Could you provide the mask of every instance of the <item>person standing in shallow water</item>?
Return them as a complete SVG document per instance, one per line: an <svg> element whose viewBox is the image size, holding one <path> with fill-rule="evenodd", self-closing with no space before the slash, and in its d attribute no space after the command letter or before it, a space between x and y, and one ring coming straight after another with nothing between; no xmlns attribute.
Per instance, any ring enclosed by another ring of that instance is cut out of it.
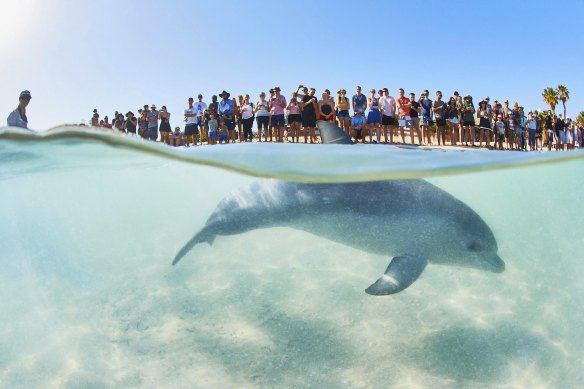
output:
<svg viewBox="0 0 584 389"><path fill-rule="evenodd" d="M19 98L19 105L15 110L11 112L7 119L7 125L14 127L28 128L28 120L26 114L26 109L31 99L31 93L27 90L25 90L20 93Z"/></svg>
<svg viewBox="0 0 584 389"><path fill-rule="evenodd" d="M310 88L310 91L307 87L303 87L303 95L297 94L302 99L299 105L301 109L302 124L303 130L304 139L304 143L307 143L309 139L311 144L316 142L315 136L316 128L316 111L318 107L318 102L315 96L315 88Z"/></svg>
<svg viewBox="0 0 584 389"><path fill-rule="evenodd" d="M256 117L258 138L258 142L262 142L261 137L263 128L264 132L265 142L267 142L269 122L270 117L269 108L269 104L265 97L265 92L261 92L259 96L260 100L256 104L254 111Z"/></svg>
<svg viewBox="0 0 584 389"><path fill-rule="evenodd" d="M284 109L286 108L287 104L286 100L284 96L280 94L281 90L280 87L273 87L274 94L270 100L269 104L271 116L271 123L274 128L276 134L276 138L277 142L282 142L284 141L283 137L285 128L285 120Z"/></svg>
<svg viewBox="0 0 584 389"><path fill-rule="evenodd" d="M437 131L437 138L439 147L441 144L445 146L446 122L445 114L446 114L445 104L442 100L442 94L441 90L436 92L436 97L432 104L432 111L434 115L436 123Z"/></svg>
<svg viewBox="0 0 584 389"><path fill-rule="evenodd" d="M144 104L144 108L138 110L139 115L138 124L138 134L140 137L145 139L146 137L148 125L147 115L148 111L148 106Z"/></svg>
<svg viewBox="0 0 584 389"><path fill-rule="evenodd" d="M156 141L158 137L158 120L159 114L154 104L152 104L150 108L152 110L147 113L148 127L147 131L146 138L153 141Z"/></svg>
<svg viewBox="0 0 584 389"><path fill-rule="evenodd" d="M367 100L368 104L369 112L367 116L367 125L369 133L369 143L379 143L380 139L380 131L381 117L379 107L380 107L378 99L375 96L376 90L371 88L370 92L370 96ZM375 130L376 137L377 141L373 140L373 130Z"/></svg>

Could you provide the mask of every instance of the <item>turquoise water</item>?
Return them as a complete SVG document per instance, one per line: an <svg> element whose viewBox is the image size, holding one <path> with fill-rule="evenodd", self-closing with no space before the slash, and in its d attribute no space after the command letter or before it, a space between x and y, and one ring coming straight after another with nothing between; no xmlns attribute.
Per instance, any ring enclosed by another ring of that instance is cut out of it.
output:
<svg viewBox="0 0 584 389"><path fill-rule="evenodd" d="M175 149L116 135L71 128L42 133L0 129L0 321L0 387L310 387L473 388L573 388L584 386L584 312L584 265L581 252L584 212L581 204L583 153L534 153L408 149L374 145L281 145L251 144ZM365 252L301 231L284 227L254 230L236 235L218 237L213 246L199 245L175 267L170 265L175 254L205 223L221 199L261 177L314 182L364 181L399 178L424 178L466 203L484 219L494 233L507 270L499 274L461 267L429 264L419 279L400 294L383 297L368 296L363 290L382 274L394 253L384 256Z"/></svg>

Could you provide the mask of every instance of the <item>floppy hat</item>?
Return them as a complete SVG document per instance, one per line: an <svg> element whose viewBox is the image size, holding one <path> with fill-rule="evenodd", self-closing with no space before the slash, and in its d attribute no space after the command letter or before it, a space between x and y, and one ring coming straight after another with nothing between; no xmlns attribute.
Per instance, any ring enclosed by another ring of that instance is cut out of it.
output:
<svg viewBox="0 0 584 389"><path fill-rule="evenodd" d="M230 97L230 93L229 93L224 90L218 95L221 97L229 98Z"/></svg>
<svg viewBox="0 0 584 389"><path fill-rule="evenodd" d="M128 117L130 115L134 116L133 112L129 111L130 112L127 112L125 116Z"/></svg>

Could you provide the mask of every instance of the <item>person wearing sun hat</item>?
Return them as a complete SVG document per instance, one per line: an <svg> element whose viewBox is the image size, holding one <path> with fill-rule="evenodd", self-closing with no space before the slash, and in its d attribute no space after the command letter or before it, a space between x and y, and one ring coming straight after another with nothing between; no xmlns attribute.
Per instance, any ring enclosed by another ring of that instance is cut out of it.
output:
<svg viewBox="0 0 584 389"><path fill-rule="evenodd" d="M20 93L19 98L19 105L15 110L11 112L7 119L7 124L8 126L25 128L26 130L28 127L28 120L26 114L26 109L31 99L31 93L27 90L25 90Z"/></svg>
<svg viewBox="0 0 584 389"><path fill-rule="evenodd" d="M218 113L227 128L228 134L235 130L234 111L234 106L233 101L229 99L230 94L224 90L218 95L223 99L219 102L218 109Z"/></svg>
<svg viewBox="0 0 584 389"><path fill-rule="evenodd" d="M136 117L134 116L133 112L130 111L126 113L126 115L127 119L125 125L125 130L126 130L128 134L136 135L136 131L138 122Z"/></svg>
<svg viewBox="0 0 584 389"><path fill-rule="evenodd" d="M146 134L146 138L153 141L156 141L158 137L158 123L159 113L156 109L156 107L153 103L150 107L150 111L148 111L147 116L148 126Z"/></svg>

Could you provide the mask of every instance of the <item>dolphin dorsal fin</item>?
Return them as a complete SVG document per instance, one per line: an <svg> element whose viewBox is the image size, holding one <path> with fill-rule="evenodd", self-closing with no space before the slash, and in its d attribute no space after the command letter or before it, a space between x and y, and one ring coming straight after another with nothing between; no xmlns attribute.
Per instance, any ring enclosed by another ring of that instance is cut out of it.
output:
<svg viewBox="0 0 584 389"><path fill-rule="evenodd" d="M343 129L330 122L324 121L318 121L317 126L319 130L322 142L322 144L353 144L351 138L347 135Z"/></svg>

